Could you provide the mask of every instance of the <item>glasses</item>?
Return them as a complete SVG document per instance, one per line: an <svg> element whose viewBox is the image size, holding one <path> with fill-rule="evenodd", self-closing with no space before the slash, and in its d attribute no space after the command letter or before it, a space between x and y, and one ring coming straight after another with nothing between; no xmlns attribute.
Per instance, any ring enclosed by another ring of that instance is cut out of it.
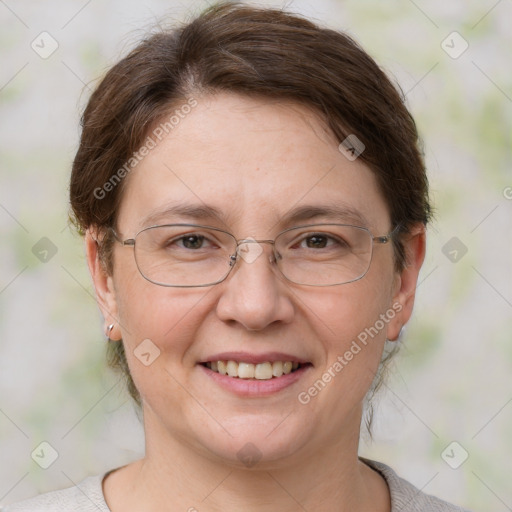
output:
<svg viewBox="0 0 512 512"><path fill-rule="evenodd" d="M374 244L388 244L399 226L385 236L375 236L365 227L342 224L317 224L294 227L284 230L273 240L237 239L229 232L209 226L190 224L170 224L148 227L138 232L134 238L123 240L110 228L116 240L124 246L133 246L136 265L144 278L157 285L171 287L199 287L215 285L225 280L240 258L249 263L254 262L263 252L262 243L272 244L273 256L269 262L275 263L281 274L290 282L308 286L331 286L344 284L359 280L368 272L371 263Z"/></svg>

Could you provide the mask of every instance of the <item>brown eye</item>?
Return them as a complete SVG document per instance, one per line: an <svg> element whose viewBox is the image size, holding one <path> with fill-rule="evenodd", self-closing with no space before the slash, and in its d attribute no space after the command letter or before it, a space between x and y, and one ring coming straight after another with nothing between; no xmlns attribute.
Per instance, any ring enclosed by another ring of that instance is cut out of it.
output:
<svg viewBox="0 0 512 512"><path fill-rule="evenodd" d="M324 235L315 234L305 239L306 240L306 244L308 248L325 248L328 242L328 238Z"/></svg>
<svg viewBox="0 0 512 512"><path fill-rule="evenodd" d="M201 246L205 239L205 237L200 235L187 235L177 240L182 241L184 247L188 249L197 249L202 248Z"/></svg>
<svg viewBox="0 0 512 512"><path fill-rule="evenodd" d="M347 247L348 245L344 240L338 237L334 237L329 235L325 233L314 233L308 235L298 242L299 248L312 249L337 248Z"/></svg>

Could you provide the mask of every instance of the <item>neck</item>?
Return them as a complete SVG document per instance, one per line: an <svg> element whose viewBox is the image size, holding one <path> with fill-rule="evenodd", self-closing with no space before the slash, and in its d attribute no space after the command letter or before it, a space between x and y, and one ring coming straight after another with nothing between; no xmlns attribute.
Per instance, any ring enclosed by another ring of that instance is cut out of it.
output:
<svg viewBox="0 0 512 512"><path fill-rule="evenodd" d="M359 428L353 428L343 434L334 442L329 442L309 452L305 449L282 460L265 461L265 456L251 467L240 467L240 462L227 463L218 456L203 453L175 435L171 436L147 414L145 420L146 432L151 432L146 441L146 454L144 458L112 474L111 483L105 485L105 492L112 512L120 510L182 510L192 512L228 512L242 510L249 512L273 512L277 510L287 512L332 510L338 512L373 510L377 512L390 510L387 485L381 477L357 458ZM121 494L114 490L122 489Z"/></svg>

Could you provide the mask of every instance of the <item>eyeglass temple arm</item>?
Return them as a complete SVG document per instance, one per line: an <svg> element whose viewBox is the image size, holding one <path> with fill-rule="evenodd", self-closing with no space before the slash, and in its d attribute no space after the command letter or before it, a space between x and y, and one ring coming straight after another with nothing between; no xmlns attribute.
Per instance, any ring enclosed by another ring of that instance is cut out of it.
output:
<svg viewBox="0 0 512 512"><path fill-rule="evenodd" d="M123 240L122 240L114 229L114 228L111 227L107 228L111 231L116 241L120 243L124 246L135 246L135 240L134 238Z"/></svg>
<svg viewBox="0 0 512 512"><path fill-rule="evenodd" d="M400 230L401 226L399 222L393 230L386 235L373 237L374 244L375 243L384 244L389 242Z"/></svg>

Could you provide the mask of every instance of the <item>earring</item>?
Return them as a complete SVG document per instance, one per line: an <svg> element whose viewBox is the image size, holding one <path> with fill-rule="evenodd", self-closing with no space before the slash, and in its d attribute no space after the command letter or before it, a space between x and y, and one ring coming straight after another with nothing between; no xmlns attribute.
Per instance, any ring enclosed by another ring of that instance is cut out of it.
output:
<svg viewBox="0 0 512 512"><path fill-rule="evenodd" d="M108 342L116 341L110 338L111 331L113 330L114 326L114 324L110 324L107 328L107 330L106 337Z"/></svg>

